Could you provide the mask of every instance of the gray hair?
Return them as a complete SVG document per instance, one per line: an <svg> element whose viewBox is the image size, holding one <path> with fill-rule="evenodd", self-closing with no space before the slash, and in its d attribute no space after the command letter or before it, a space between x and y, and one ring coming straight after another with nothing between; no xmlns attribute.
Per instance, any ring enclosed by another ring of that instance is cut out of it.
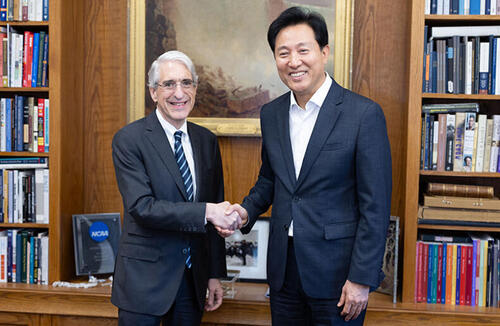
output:
<svg viewBox="0 0 500 326"><path fill-rule="evenodd" d="M185 65L191 73L194 83L197 84L198 82L198 76L196 73L194 65L191 59L185 54L179 51L173 50L175 51L168 51L159 56L156 60L152 63L148 73L148 86L152 88L156 88L159 81L159 70L160 64L171 61L177 61Z"/></svg>

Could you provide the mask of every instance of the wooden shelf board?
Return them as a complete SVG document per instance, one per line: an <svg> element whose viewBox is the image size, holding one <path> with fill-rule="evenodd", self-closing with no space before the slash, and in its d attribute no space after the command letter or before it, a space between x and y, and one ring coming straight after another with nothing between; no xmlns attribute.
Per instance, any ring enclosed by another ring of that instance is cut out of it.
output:
<svg viewBox="0 0 500 326"><path fill-rule="evenodd" d="M433 93L422 93L422 98L437 99L459 99L488 100L500 100L500 95L470 94L455 94Z"/></svg>
<svg viewBox="0 0 500 326"><path fill-rule="evenodd" d="M437 15L433 14L435 15L425 15L425 20L428 21L483 21L499 21L500 19L500 15L459 15L455 14L451 15Z"/></svg>
<svg viewBox="0 0 500 326"><path fill-rule="evenodd" d="M491 178L500 178L500 173L495 173L473 172L464 172L442 171L438 171L420 170L420 175L437 176L444 176L465 177L473 177L478 178L476 177Z"/></svg>
<svg viewBox="0 0 500 326"><path fill-rule="evenodd" d="M480 227L476 226L472 226L450 225L440 225L422 224L418 224L418 229L442 230L444 229L448 230L457 231L475 231L496 232L500 232L500 227L493 227L482 226Z"/></svg>
<svg viewBox="0 0 500 326"><path fill-rule="evenodd" d="M0 21L0 26L5 26L9 25L16 26L32 26L36 27L49 26L49 22L47 21L2 21L1 23Z"/></svg>
<svg viewBox="0 0 500 326"><path fill-rule="evenodd" d="M49 153L43 153L23 152L0 152L0 157L49 157Z"/></svg>
<svg viewBox="0 0 500 326"><path fill-rule="evenodd" d="M47 229L49 228L49 224L28 223L27 223L0 223L0 228L32 228Z"/></svg>
<svg viewBox="0 0 500 326"><path fill-rule="evenodd" d="M47 92L49 91L49 87L0 87L0 92L12 92L19 93L23 92L27 93L36 92Z"/></svg>

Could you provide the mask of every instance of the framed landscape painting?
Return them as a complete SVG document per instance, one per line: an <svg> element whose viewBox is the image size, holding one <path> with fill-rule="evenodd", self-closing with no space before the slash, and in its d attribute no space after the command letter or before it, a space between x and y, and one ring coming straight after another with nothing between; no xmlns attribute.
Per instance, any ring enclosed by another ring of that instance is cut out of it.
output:
<svg viewBox="0 0 500 326"><path fill-rule="evenodd" d="M267 30L271 22L285 9L292 6L301 6L320 13L325 17L329 31L330 56L327 66L327 72L339 83L345 87L350 87L351 55L351 26L352 6L349 0L190 0L129 0L129 83L128 116L129 121L134 121L152 112L155 108L146 85L148 69L155 58L168 50L178 50L187 54L194 62L199 78L195 107L191 113L189 120L204 126L218 135L231 136L260 136L259 116L261 106L284 93L288 90L278 77L273 54L267 42Z"/></svg>

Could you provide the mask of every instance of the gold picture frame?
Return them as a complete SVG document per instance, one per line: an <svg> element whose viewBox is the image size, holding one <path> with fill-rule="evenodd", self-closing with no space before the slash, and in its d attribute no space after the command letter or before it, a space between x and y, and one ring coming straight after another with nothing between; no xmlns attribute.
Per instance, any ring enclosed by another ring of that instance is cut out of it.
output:
<svg viewBox="0 0 500 326"><path fill-rule="evenodd" d="M128 123L144 117L145 112L145 96L149 96L146 92L144 85L146 73L145 63L146 43L146 0L128 0L128 17L129 21L128 40L128 56L129 60L128 81L128 108L127 113ZM333 53L333 70L335 80L344 87L350 88L352 43L352 24L353 6L351 0L333 0L335 7ZM219 136L238 136L259 137L261 134L259 118L222 118L200 117L190 117L189 120L207 128Z"/></svg>

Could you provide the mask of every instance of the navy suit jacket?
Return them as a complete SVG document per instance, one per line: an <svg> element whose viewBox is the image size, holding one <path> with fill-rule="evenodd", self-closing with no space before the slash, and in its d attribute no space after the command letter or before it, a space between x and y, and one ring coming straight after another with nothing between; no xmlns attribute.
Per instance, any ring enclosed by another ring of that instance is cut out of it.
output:
<svg viewBox="0 0 500 326"><path fill-rule="evenodd" d="M288 241L288 229L293 218L294 246L299 273L304 291L308 296L316 298L339 298L346 279L376 288L383 277L381 270L390 211L391 187L391 156L384 115L379 105L368 99L343 88L334 81L322 106L308 144L299 176L296 179L289 130L290 92L263 106L261 113L262 145L262 164L257 182L242 204L249 214L249 222L241 231L249 232L259 215L263 213L272 205L267 264L267 277L271 287L278 290L282 287L285 273Z"/></svg>
<svg viewBox="0 0 500 326"><path fill-rule="evenodd" d="M224 197L222 167L220 154L216 136L205 128L188 122L187 128L192 146L196 172L196 202L188 202L184 185L171 147L160 123L154 112L146 117L128 125L117 132L112 143L114 165L119 189L124 203L124 225L116 262L111 302L120 308L128 311L153 315L162 315L166 313L174 301L184 273L187 248L191 248L192 269L199 308L204 307L208 278L218 278L226 276L225 252L225 242L216 232L212 225L204 223L206 202L222 202Z"/></svg>

